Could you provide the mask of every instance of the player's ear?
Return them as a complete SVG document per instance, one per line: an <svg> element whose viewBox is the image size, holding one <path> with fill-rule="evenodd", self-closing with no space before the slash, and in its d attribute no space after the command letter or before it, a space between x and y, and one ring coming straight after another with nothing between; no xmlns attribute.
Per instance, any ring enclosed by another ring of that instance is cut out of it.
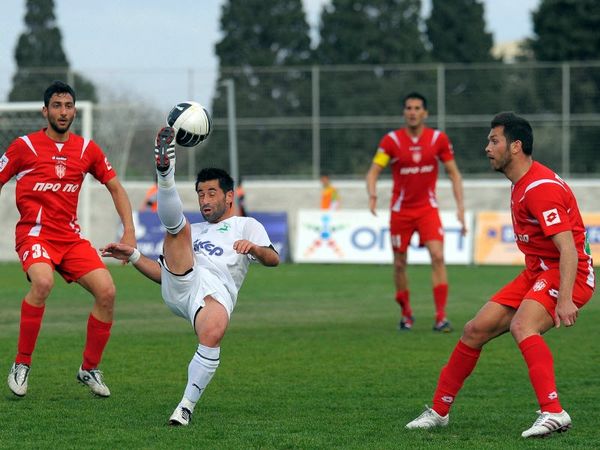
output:
<svg viewBox="0 0 600 450"><path fill-rule="evenodd" d="M516 140L512 142L511 143L511 152L516 153L517 153L520 151L522 151L522 143L520 140Z"/></svg>

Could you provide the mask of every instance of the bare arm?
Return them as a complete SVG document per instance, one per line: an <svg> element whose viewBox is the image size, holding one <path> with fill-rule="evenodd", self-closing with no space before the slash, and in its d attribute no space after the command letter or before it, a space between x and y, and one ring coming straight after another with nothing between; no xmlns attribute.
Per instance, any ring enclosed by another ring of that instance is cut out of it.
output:
<svg viewBox="0 0 600 450"><path fill-rule="evenodd" d="M161 269L159 264L157 261L140 254L141 255L138 261L132 264L137 270L148 278L157 283L161 284ZM130 257L135 251L134 247L124 243L111 243L100 249L102 257L111 257L128 263Z"/></svg>
<svg viewBox="0 0 600 450"><path fill-rule="evenodd" d="M572 294L577 272L578 257L577 252L571 231L565 231L552 236L552 240L560 253L559 267L560 275L560 283L556 309L556 313L554 319L555 325L558 329L562 321L567 327L574 325L578 314L578 309L572 300Z"/></svg>
<svg viewBox="0 0 600 450"><path fill-rule="evenodd" d="M239 240L234 242L233 249L240 254L249 254L258 260L263 265L272 267L279 265L279 254L271 247L265 247L257 245L247 240Z"/></svg>
<svg viewBox="0 0 600 450"><path fill-rule="evenodd" d="M379 176L383 169L383 167L376 163L372 163L366 175L367 193L369 197L369 209L372 214L376 216L377 198L377 190L376 186Z"/></svg>
<svg viewBox="0 0 600 450"><path fill-rule="evenodd" d="M457 207L457 218L461 224L462 228L461 232L463 236L466 234L467 230L465 222L464 207L464 198L462 181L462 177L455 160L445 161L444 165L446 172L451 181L453 192Z"/></svg>
<svg viewBox="0 0 600 450"><path fill-rule="evenodd" d="M114 205L123 225L124 233L120 241L134 247L136 246L135 230L132 215L132 208L127 194L117 177L114 177L105 184L112 197Z"/></svg>

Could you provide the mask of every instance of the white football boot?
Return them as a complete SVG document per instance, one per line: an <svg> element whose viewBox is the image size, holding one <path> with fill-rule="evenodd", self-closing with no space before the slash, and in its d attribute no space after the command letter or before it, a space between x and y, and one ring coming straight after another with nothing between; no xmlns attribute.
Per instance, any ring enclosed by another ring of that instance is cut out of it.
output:
<svg viewBox="0 0 600 450"><path fill-rule="evenodd" d="M563 410L562 412L558 413L541 412L538 410L537 412L539 415L533 425L522 433L522 437L526 438L533 437L546 437L555 432L559 433L568 431L572 425L571 419L567 412Z"/></svg>
<svg viewBox="0 0 600 450"><path fill-rule="evenodd" d="M444 427L448 425L449 421L449 413L445 416L441 416L436 412L430 408L426 404L426 409L422 414L412 421L407 424L404 428L411 429L426 429L438 427Z"/></svg>
<svg viewBox="0 0 600 450"><path fill-rule="evenodd" d="M169 419L169 424L175 426L188 426L192 418L192 412L187 408L179 404L176 408L173 413Z"/></svg>
<svg viewBox="0 0 600 450"><path fill-rule="evenodd" d="M22 397L26 394L28 386L28 376L30 369L30 365L13 363L8 375L8 385L11 391L17 396Z"/></svg>
<svg viewBox="0 0 600 450"><path fill-rule="evenodd" d="M103 380L103 375L100 370L96 369L85 370L80 366L77 376L77 380L81 383L88 386L93 394L102 397L110 397L110 390L106 385Z"/></svg>

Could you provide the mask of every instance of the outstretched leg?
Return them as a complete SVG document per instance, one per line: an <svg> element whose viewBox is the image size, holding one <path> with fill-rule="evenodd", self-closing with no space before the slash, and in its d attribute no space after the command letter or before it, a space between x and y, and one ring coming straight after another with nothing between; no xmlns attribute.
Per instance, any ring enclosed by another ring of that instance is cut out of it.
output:
<svg viewBox="0 0 600 450"><path fill-rule="evenodd" d="M483 346L490 340L508 331L510 326L510 322L515 312L514 310L493 302L488 302L480 310L475 317L465 325L462 336L451 355L447 363L442 369L433 398L433 407L428 409L417 418L406 425L406 428L429 428L447 425L450 408L468 376L472 373L478 361Z"/></svg>
<svg viewBox="0 0 600 450"><path fill-rule="evenodd" d="M183 206L175 185L175 134L173 129L168 126L159 131L156 140L155 155L158 190L157 195L157 211L160 220L167 230L163 246L163 256L170 271L176 274L183 274L193 266L193 251L191 241L191 229L183 213Z"/></svg>

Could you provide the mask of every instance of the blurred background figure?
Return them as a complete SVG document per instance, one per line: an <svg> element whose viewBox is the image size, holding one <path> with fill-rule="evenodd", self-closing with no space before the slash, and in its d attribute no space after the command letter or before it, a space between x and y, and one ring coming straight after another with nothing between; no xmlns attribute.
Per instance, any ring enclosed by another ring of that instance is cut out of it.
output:
<svg viewBox="0 0 600 450"><path fill-rule="evenodd" d="M238 180L237 186L235 190L235 206L236 210L234 214L241 217L245 217L247 216L245 204L245 192L242 183L242 177L240 176Z"/></svg>
<svg viewBox="0 0 600 450"><path fill-rule="evenodd" d="M321 198L321 209L326 210L335 210L339 209L340 197L337 190L331 183L329 176L325 174L321 176L322 191Z"/></svg>
<svg viewBox="0 0 600 450"><path fill-rule="evenodd" d="M144 199L140 208L140 211L146 211L157 212L157 196L158 188L156 176L155 175L153 184L147 191L145 195Z"/></svg>

